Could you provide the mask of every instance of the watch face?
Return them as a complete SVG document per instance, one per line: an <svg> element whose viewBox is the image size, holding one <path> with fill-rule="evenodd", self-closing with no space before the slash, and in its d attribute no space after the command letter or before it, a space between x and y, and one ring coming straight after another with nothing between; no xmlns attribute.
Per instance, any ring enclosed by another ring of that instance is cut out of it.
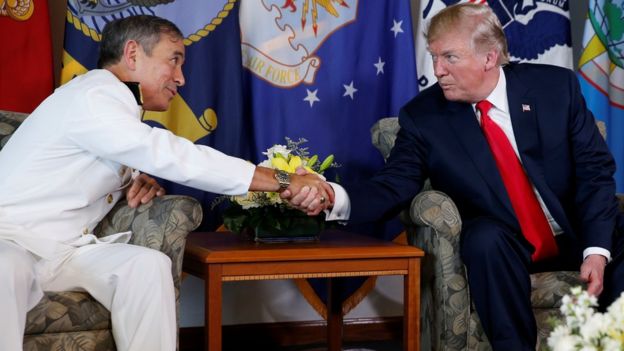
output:
<svg viewBox="0 0 624 351"><path fill-rule="evenodd" d="M275 177L277 180L281 189L283 189L287 188L290 184L290 176L287 172L279 170L277 170L275 174Z"/></svg>

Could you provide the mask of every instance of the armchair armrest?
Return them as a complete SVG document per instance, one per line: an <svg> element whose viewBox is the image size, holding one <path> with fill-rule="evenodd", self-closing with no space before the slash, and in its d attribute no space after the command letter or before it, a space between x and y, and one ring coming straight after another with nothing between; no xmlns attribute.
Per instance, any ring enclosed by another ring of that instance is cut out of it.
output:
<svg viewBox="0 0 624 351"><path fill-rule="evenodd" d="M441 192L433 190L429 190L419 193L412 201L409 213L411 220L416 224L422 226L428 226L435 230L438 234L443 236L453 243L457 243L462 224L459 212L452 200L445 194Z"/></svg>
<svg viewBox="0 0 624 351"><path fill-rule="evenodd" d="M444 193L433 190L424 190L413 198L409 211L402 212L402 219L406 227L409 244L422 248L426 252L422 263L421 282L422 286L421 299L421 325L423 329L423 345L427 345L431 349L438 349L445 345L453 345L460 349L468 348L469 336L469 322L471 318L470 298L467 287L465 268L460 258L459 243L462 222L458 210L452 200Z"/></svg>
<svg viewBox="0 0 624 351"><path fill-rule="evenodd" d="M388 117L378 120L371 128L371 137L372 143L380 152L384 159L387 159L394 145L397 134L400 128L397 117Z"/></svg>
<svg viewBox="0 0 624 351"><path fill-rule="evenodd" d="M95 234L100 237L120 232L131 230L132 234L130 243L161 251L172 259L172 272L177 292L179 288L183 256L186 237L188 233L198 227L202 219L202 208L196 199L186 196L166 195L161 197L156 197L150 202L133 209L127 206L127 200L120 201L100 223L95 230Z"/></svg>

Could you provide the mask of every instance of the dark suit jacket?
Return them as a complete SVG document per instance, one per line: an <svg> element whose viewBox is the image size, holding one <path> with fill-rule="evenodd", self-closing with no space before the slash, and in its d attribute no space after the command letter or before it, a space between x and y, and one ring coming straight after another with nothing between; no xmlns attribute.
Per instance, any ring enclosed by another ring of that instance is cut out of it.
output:
<svg viewBox="0 0 624 351"><path fill-rule="evenodd" d="M509 64L504 69L507 82L507 93L513 129L522 162L532 182L539 192L552 215L567 235L583 247L596 246L611 250L612 238L618 211L613 176L615 165L611 155L595 124L593 116L586 106L573 71L553 66L530 64ZM494 217L519 233L519 226L489 147L470 103L448 102L437 84L422 92L401 109L399 119L401 128L386 166L369 181L352 187L346 186L352 205L351 220L358 222L376 219L408 207L413 197L421 190L424 180L429 178L434 189L445 192L455 201L464 222L482 216Z"/></svg>

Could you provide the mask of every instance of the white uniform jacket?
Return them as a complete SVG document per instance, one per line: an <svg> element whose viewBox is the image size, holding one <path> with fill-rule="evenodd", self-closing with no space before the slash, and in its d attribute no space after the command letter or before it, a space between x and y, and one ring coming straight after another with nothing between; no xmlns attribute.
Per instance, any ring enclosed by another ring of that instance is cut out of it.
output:
<svg viewBox="0 0 624 351"><path fill-rule="evenodd" d="M88 235L123 194L122 189L130 182L131 168L182 184L210 192L233 195L246 193L250 185L255 166L243 160L228 156L209 147L197 145L166 130L151 127L141 122L141 109L128 87L107 70L93 70L60 87L27 118L0 153L0 237L11 240L42 257L48 257L69 246L78 246L96 241L94 236ZM112 240L127 241L130 236L126 233Z"/></svg>

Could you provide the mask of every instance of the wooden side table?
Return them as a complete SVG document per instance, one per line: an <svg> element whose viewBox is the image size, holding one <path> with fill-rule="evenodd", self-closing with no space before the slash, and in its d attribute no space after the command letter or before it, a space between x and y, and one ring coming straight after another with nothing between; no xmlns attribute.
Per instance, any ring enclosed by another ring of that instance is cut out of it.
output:
<svg viewBox="0 0 624 351"><path fill-rule="evenodd" d="M212 351L221 350L222 344L221 326L222 320L222 282L229 281L307 278L330 278L360 276L404 275L404 350L413 351L419 349L420 341L419 309L420 299L420 260L424 255L423 251L415 247L401 245L340 231L325 231L318 242L282 244L257 244L230 232L192 232L187 239L183 265L184 271L205 280L205 349ZM341 350L342 340L342 319L341 302L331 298L334 294L330 288L328 306L328 349L332 351Z"/></svg>

